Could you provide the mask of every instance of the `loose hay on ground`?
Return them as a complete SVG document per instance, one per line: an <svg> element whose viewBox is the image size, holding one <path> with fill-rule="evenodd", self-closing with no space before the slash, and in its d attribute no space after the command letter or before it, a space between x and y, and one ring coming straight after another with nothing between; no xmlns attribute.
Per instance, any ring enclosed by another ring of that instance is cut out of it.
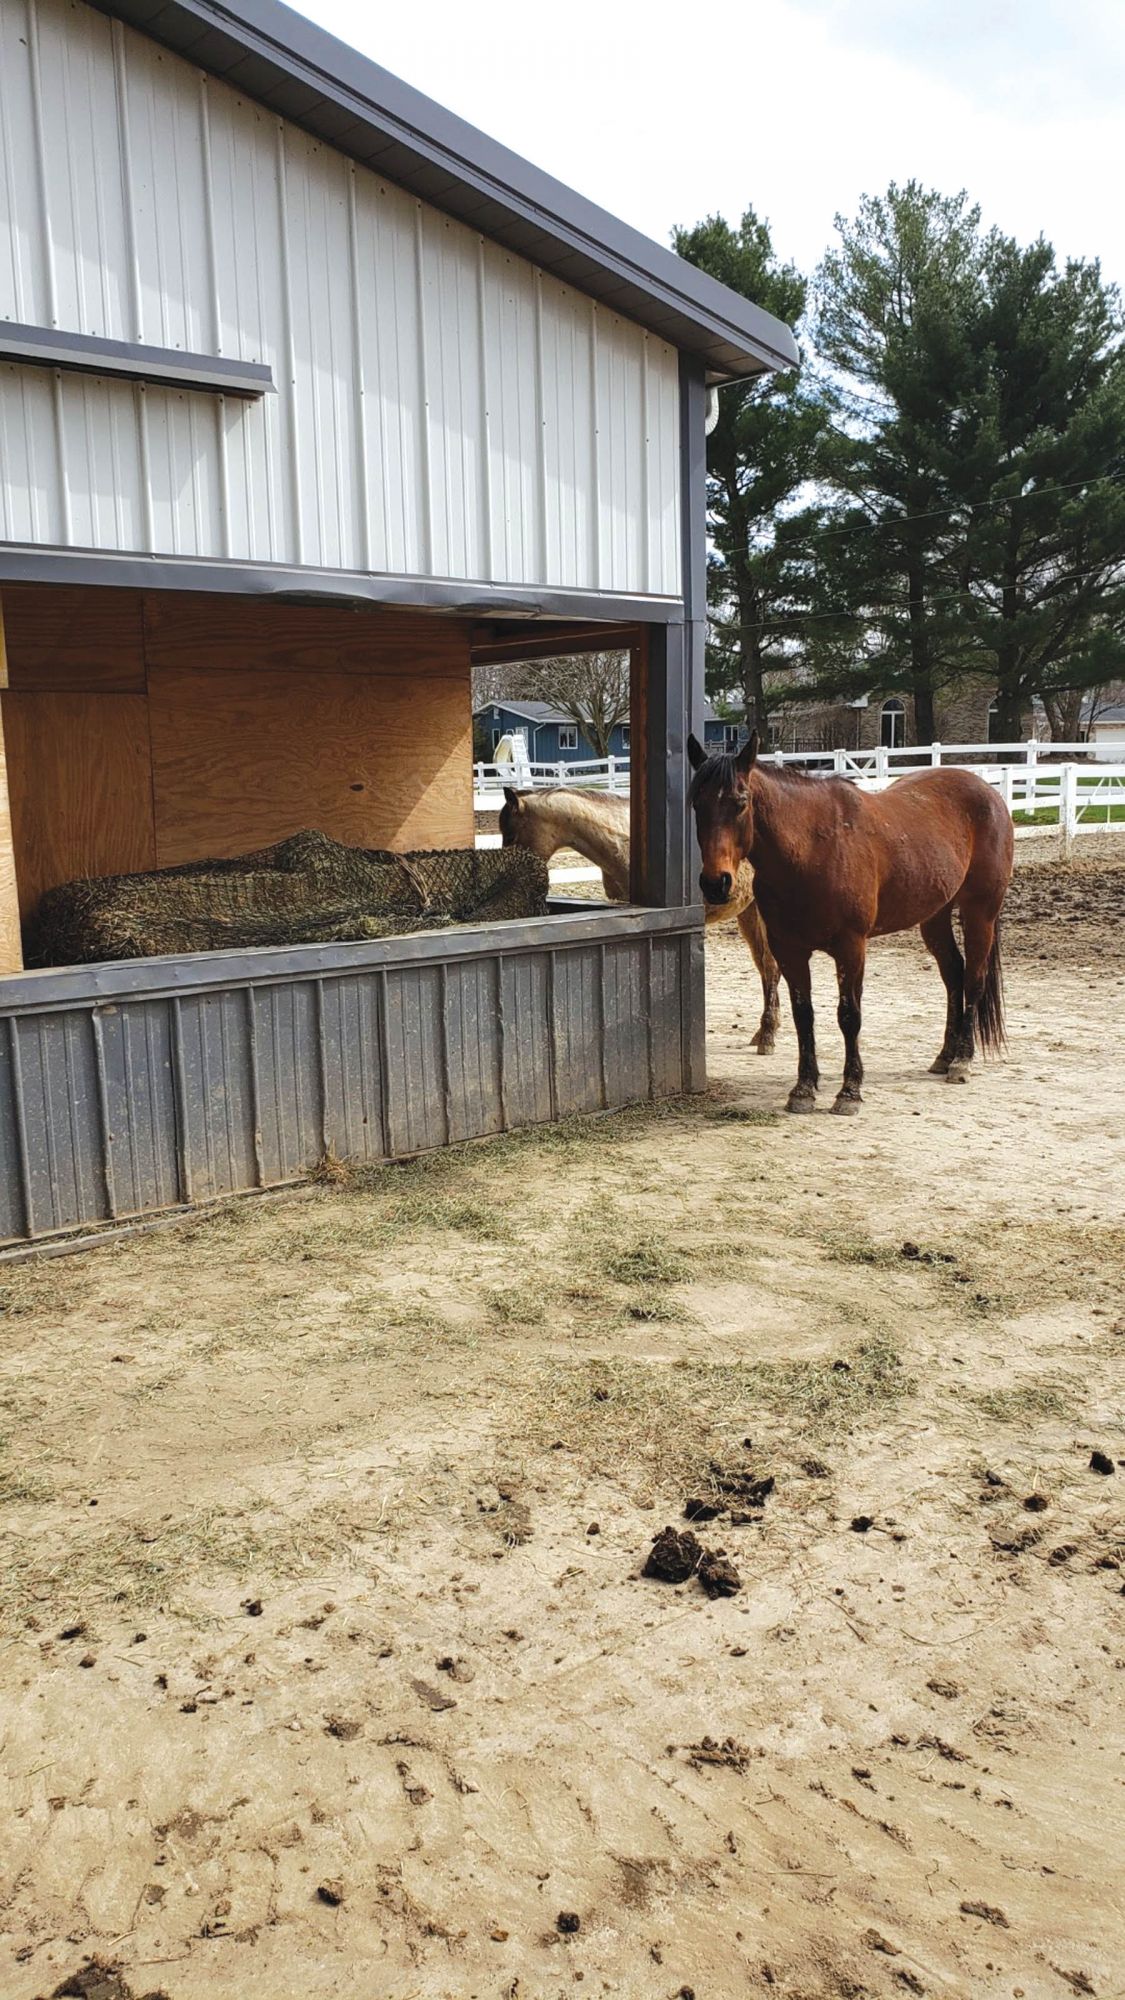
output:
<svg viewBox="0 0 1125 2000"><path fill-rule="evenodd" d="M623 1475L645 1474L669 1490L701 1479L714 1458L730 1454L749 1431L760 1437L767 1422L771 1442L785 1442L796 1453L802 1442L827 1443L848 1434L912 1393L915 1386L896 1351L886 1341L871 1341L824 1363L723 1363L677 1359L661 1362L609 1357L551 1365L529 1384L526 1436L541 1449L559 1443L592 1469L618 1468Z"/></svg>

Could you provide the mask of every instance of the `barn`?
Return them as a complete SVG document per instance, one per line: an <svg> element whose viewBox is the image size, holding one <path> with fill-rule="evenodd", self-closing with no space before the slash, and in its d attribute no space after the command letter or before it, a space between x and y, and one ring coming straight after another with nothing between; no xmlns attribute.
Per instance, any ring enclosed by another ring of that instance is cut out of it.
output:
<svg viewBox="0 0 1125 2000"><path fill-rule="evenodd" d="M301 1178L324 1156L382 1160L535 1121L698 1087L703 1076L702 948L684 797L684 735L702 715L705 412L710 388L797 360L790 331L272 0L0 0L0 1240L11 1250ZM612 645L632 658L633 903L401 937L24 969L20 934L44 892L62 883L237 855L310 827L356 846L401 851L472 846L472 665Z"/></svg>

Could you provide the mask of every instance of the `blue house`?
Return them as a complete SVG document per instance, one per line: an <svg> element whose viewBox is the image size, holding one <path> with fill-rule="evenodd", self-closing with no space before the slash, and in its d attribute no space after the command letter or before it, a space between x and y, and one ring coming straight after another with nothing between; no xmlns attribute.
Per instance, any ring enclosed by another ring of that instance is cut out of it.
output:
<svg viewBox="0 0 1125 2000"><path fill-rule="evenodd" d="M708 752L734 752L748 740L748 732L744 724L723 719L719 716L710 700L704 700L704 746Z"/></svg>
<svg viewBox="0 0 1125 2000"><path fill-rule="evenodd" d="M530 700L518 702L508 701L486 704L474 711L474 722L492 754L502 737L508 734L523 734L526 739L529 763L574 763L596 760L600 755L565 712L547 702ZM610 749L613 756L628 757L630 753L630 727L626 722L616 726L611 735Z"/></svg>
<svg viewBox="0 0 1125 2000"><path fill-rule="evenodd" d="M503 736L522 733L526 739L529 762L550 764L594 761L599 755L566 712L542 700L506 700L482 705L473 712L477 732L492 753ZM737 749L746 739L745 726L720 719L710 701L704 703L704 742L709 751ZM616 726L611 737L611 754L618 757L630 756L630 727L628 721Z"/></svg>

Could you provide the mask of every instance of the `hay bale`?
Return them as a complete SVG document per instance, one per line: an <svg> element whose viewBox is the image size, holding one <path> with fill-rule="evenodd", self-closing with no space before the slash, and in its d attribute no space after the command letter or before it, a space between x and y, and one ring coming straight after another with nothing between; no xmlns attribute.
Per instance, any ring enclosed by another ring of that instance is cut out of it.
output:
<svg viewBox="0 0 1125 2000"><path fill-rule="evenodd" d="M260 946L371 939L469 923L545 915L549 873L544 863L523 849L457 850L402 854L348 847L314 831L304 831L268 848L233 859L201 862L142 874L76 881L47 891L25 930L25 962L38 967Z"/></svg>

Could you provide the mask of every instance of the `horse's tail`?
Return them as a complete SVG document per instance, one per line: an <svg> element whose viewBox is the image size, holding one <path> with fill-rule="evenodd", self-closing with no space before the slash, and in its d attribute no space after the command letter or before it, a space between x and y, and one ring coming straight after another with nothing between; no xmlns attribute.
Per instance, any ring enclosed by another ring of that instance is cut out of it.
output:
<svg viewBox="0 0 1125 2000"><path fill-rule="evenodd" d="M999 1052L1007 1046L1004 1016L1004 1000L999 917L997 917L991 946L985 970L984 984L977 1012L977 1029L981 1047L984 1052Z"/></svg>

